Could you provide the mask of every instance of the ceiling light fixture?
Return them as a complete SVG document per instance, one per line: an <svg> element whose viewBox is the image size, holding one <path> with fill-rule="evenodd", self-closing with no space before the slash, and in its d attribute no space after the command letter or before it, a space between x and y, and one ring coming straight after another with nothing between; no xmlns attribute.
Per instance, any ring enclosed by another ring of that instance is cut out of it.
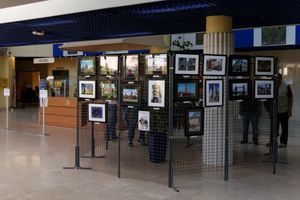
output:
<svg viewBox="0 0 300 200"><path fill-rule="evenodd" d="M37 36L44 36L45 35L45 31L32 31L32 35Z"/></svg>

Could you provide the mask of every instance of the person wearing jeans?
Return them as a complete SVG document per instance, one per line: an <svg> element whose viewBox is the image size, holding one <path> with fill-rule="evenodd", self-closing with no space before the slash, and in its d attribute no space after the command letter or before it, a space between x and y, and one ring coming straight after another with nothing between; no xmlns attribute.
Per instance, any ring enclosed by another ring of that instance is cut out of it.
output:
<svg viewBox="0 0 300 200"><path fill-rule="evenodd" d="M288 121L291 116L292 116L293 98L293 94L291 89L290 86L282 82L282 76L283 75L279 74L278 81L278 108L277 112L278 128L279 130L279 125L281 125L282 135L281 133L280 139L280 143L279 148L283 148L287 147L288 137Z"/></svg>
<svg viewBox="0 0 300 200"><path fill-rule="evenodd" d="M108 106L108 116L106 128L106 135L105 133L106 140L118 139L118 135L117 137L116 132L117 114L117 104L109 103Z"/></svg>
<svg viewBox="0 0 300 200"><path fill-rule="evenodd" d="M127 125L128 129L128 145L131 147L133 147L133 142L135 135L135 130L137 126L138 118L138 107L134 106L133 108L128 108L128 106L125 106L123 110L123 118ZM138 141L139 142L143 145L145 145L146 144L145 139L145 133L144 131L140 131L140 133Z"/></svg>
<svg viewBox="0 0 300 200"><path fill-rule="evenodd" d="M252 129L252 134L253 132L252 139L254 144L257 145L258 145L258 121L260 116L261 110L260 106L261 107L259 102L255 100L245 100L240 103L240 115L242 115L243 119L243 139L240 144L244 144L248 143L248 131L250 123L251 121Z"/></svg>

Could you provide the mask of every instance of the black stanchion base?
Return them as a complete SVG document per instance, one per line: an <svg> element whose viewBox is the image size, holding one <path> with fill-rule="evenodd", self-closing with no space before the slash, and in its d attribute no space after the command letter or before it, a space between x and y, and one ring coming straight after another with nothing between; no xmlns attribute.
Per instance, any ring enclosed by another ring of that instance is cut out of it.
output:
<svg viewBox="0 0 300 200"><path fill-rule="evenodd" d="M75 165L72 167L63 167L63 169L80 169L91 170L91 168L89 167L81 167L80 164L80 151L79 146L76 146L75 149Z"/></svg>

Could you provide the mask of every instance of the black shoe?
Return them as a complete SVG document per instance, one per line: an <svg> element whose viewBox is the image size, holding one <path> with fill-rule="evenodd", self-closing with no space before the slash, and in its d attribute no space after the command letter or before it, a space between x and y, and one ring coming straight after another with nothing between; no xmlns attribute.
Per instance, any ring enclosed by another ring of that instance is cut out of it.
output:
<svg viewBox="0 0 300 200"><path fill-rule="evenodd" d="M243 140L239 143L243 144L247 144L249 142L245 140Z"/></svg>
<svg viewBox="0 0 300 200"><path fill-rule="evenodd" d="M147 145L145 141L141 139L136 140L144 146L146 146Z"/></svg>
<svg viewBox="0 0 300 200"><path fill-rule="evenodd" d="M287 146L287 144L281 144L280 143L279 148L286 148Z"/></svg>
<svg viewBox="0 0 300 200"><path fill-rule="evenodd" d="M273 144L271 143L267 143L266 146L269 147L273 146Z"/></svg>
<svg viewBox="0 0 300 200"><path fill-rule="evenodd" d="M133 147L133 143L128 143L129 148L130 147Z"/></svg>

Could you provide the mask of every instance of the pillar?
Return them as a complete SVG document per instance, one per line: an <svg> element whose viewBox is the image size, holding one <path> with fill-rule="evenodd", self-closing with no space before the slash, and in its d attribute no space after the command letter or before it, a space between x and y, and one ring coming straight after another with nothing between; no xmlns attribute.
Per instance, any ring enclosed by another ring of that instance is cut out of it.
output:
<svg viewBox="0 0 300 200"><path fill-rule="evenodd" d="M205 107L204 128L203 147L203 162L205 165L216 166L224 166L225 154L225 123L226 115L225 117L226 89L226 83L224 79L224 88L223 92L224 96L224 107ZM233 42L232 23L232 18L228 16L208 16L206 19L206 32L204 35L204 54L220 54L230 56L228 55L233 54L234 48ZM205 76L204 79L203 85L205 88L205 79L223 79L224 77L209 76ZM233 163L232 162L232 146L229 142L229 164ZM229 136L229 141L233 141L230 138ZM204 98L205 100L205 93Z"/></svg>

